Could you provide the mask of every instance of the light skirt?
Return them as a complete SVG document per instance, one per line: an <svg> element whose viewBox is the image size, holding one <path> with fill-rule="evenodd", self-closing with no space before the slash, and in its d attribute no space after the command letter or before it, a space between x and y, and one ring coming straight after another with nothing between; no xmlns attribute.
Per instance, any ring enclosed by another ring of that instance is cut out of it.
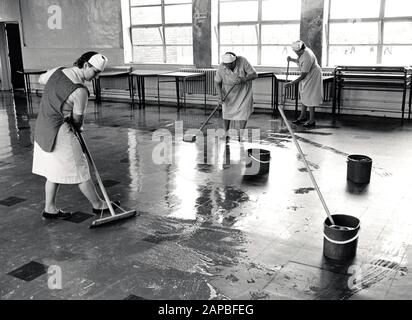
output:
<svg viewBox="0 0 412 320"><path fill-rule="evenodd" d="M87 160L83 152L80 144L77 138L70 128L68 124L64 123L60 128L56 139L54 148L52 152L45 152L35 141L34 146L32 173L46 177L51 182L61 184L77 184L88 181L91 177Z"/></svg>

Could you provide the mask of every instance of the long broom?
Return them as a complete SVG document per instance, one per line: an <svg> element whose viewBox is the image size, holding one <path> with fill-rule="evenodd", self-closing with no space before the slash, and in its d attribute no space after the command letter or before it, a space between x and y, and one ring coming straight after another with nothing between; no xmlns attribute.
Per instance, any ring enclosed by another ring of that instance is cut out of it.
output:
<svg viewBox="0 0 412 320"><path fill-rule="evenodd" d="M93 228L119 220L128 218L136 216L137 212L136 210L127 211L120 207L121 206L116 205L119 209L123 211L122 213L115 214L113 207L99 174L96 166L84 140L82 133L75 130L74 131L81 145L81 146L89 161L92 164L95 174L97 180L102 193L107 204L110 212L110 216L104 217L101 215L99 219L94 220L90 226L90 228Z"/></svg>
<svg viewBox="0 0 412 320"><path fill-rule="evenodd" d="M320 200L327 215L331 223L331 227L342 228L347 228L345 227L336 226L324 199L319 187L309 166L303 152L287 119L284 113L285 104L286 96L286 90L283 90L282 95L283 93L282 105L279 111L286 126L293 140L304 163L311 180L316 190ZM287 83L289 71L289 61L288 61L286 77L285 83Z"/></svg>
<svg viewBox="0 0 412 320"><path fill-rule="evenodd" d="M219 102L218 104L214 109L206 120L199 129L200 133L204 128L207 124L208 124L210 120L219 109L221 106L221 104ZM196 135L187 135L183 137L183 141L186 142L195 142L196 140ZM236 85L237 84L234 84L227 93L222 100L222 104L226 99L228 95L229 95Z"/></svg>

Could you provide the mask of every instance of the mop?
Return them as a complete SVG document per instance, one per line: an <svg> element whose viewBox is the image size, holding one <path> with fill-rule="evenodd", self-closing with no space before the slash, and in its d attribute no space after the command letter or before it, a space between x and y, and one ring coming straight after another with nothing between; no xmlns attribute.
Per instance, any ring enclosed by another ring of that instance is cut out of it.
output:
<svg viewBox="0 0 412 320"><path fill-rule="evenodd" d="M221 104L219 102L218 104L206 120L199 129L200 133L208 123L210 120L219 109L221 106ZM196 140L196 135L188 135L183 137L183 141L186 142L195 142ZM234 84L227 93L222 100L222 104L226 99L228 95L229 95L236 85L237 84Z"/></svg>
<svg viewBox="0 0 412 320"><path fill-rule="evenodd" d="M100 218L93 221L90 227L91 228L97 227L112 222L136 216L137 212L136 210L125 211L125 210L116 204L115 204L117 208L124 212L116 214L113 208L112 203L109 198L104 186L92 157L87 147L84 139L82 133L81 133L74 129L74 131L80 143L84 153L85 153L90 163L92 164L95 174L97 180L102 193L110 211L110 215L104 218L101 213Z"/></svg>
<svg viewBox="0 0 412 320"><path fill-rule="evenodd" d="M289 123L284 113L286 92L283 89L283 96L282 107L278 109L284 122L285 122L287 129L292 137L293 140L300 155L303 160L308 173L314 186L316 190L320 200L331 224L330 228L333 228L341 230L354 230L355 228L348 227L344 226L340 226L336 225L332 217L324 199L319 187L309 166L302 150ZM286 82L287 82L289 67L289 60L288 65L286 77Z"/></svg>

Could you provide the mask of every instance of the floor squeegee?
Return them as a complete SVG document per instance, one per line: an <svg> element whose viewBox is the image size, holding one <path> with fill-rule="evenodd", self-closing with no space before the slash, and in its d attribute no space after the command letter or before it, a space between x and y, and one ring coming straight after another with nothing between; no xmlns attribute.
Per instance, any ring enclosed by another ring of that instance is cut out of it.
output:
<svg viewBox="0 0 412 320"><path fill-rule="evenodd" d="M114 205L123 212L116 214L113 208L113 204L110 200L107 193L99 174L97 168L89 151L86 144L83 136L81 132L74 130L75 133L80 143L84 153L85 153L94 170L95 174L97 180L102 193L110 211L110 215L105 217L101 214L99 218L93 221L89 228L94 228L106 224L116 221L136 216L138 211L134 210L127 211L122 208L116 204Z"/></svg>

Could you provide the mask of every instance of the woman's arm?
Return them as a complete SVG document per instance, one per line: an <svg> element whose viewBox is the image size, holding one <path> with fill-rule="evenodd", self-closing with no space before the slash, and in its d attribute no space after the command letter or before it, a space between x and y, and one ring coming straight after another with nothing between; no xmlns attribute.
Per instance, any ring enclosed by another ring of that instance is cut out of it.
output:
<svg viewBox="0 0 412 320"><path fill-rule="evenodd" d="M86 89L82 88L78 88L80 89L77 89L72 93L74 102L72 116L72 120L71 122L76 131L77 131L81 132L82 130L83 123L85 110L87 106L88 99L88 95Z"/></svg>
<svg viewBox="0 0 412 320"><path fill-rule="evenodd" d="M304 79L305 79L308 73L306 72L302 72L300 76L296 79L290 82L285 84L285 87L287 87L297 84Z"/></svg>
<svg viewBox="0 0 412 320"><path fill-rule="evenodd" d="M45 85L46 84L48 80L51 76L58 68L58 67L51 69L47 71L47 72L40 75L39 78L39 82L41 85Z"/></svg>

